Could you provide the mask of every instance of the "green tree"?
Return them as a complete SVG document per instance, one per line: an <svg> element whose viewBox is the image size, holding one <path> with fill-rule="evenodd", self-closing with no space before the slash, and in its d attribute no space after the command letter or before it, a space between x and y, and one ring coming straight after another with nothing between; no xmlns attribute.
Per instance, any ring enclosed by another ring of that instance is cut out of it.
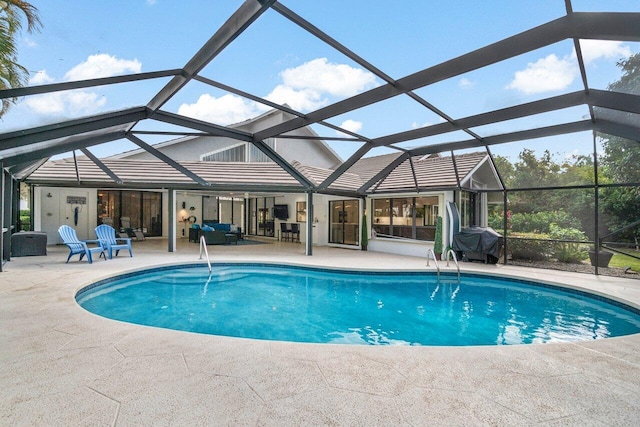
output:
<svg viewBox="0 0 640 427"><path fill-rule="evenodd" d="M533 150L525 148L518 156L518 160L513 165L513 174L511 179L506 183L507 187L512 189L555 186L560 185L560 178L561 166L554 162L552 155L547 149L539 159ZM531 191L513 192L509 194L510 210L514 213L537 212L542 211L553 210L557 203L555 203L555 197L553 193L545 190L539 191Z"/></svg>
<svg viewBox="0 0 640 427"><path fill-rule="evenodd" d="M18 51L17 53L16 37L21 32L23 20L26 17L27 25L27 32L33 32L40 29L41 23L37 13L37 9L32 5L24 1L18 0L0 0L0 90L15 88L24 86L28 81L29 74L27 69L20 65L17 61ZM3 99L0 109L0 118L4 115L12 103L17 102L16 98L10 99Z"/></svg>
<svg viewBox="0 0 640 427"><path fill-rule="evenodd" d="M514 178L514 167L507 157L496 155L494 158L494 163L497 170L508 189Z"/></svg>
<svg viewBox="0 0 640 427"><path fill-rule="evenodd" d="M617 183L625 183L636 184L640 182L640 145L635 141L630 141L620 137L600 133L604 152L600 160L602 180ZM604 221L610 230L616 230L640 219L640 188L635 185L614 188L607 188L602 191L601 203ZM631 94L640 95L640 53L636 53L627 59L619 61L617 65L622 69L622 75L619 80L610 84L609 90ZM615 240L622 240L629 239L637 243L640 237L640 227L636 227L616 236ZM619 113L620 119L624 122L638 120L630 113ZM595 109L595 114L612 114L600 109Z"/></svg>
<svg viewBox="0 0 640 427"><path fill-rule="evenodd" d="M539 219L544 223L544 227L536 226L537 232L547 232L550 222L566 223L565 227L578 227L590 237L594 237L594 195L591 189L517 191L518 188L555 187L594 184L594 168L592 155L575 155L560 162L555 160L551 152L545 151L539 158L532 149L525 149L519 155L517 160L513 165L505 158L496 156L496 166L501 172L507 188L515 190L509 192L509 209L513 215L511 221L513 231L530 232L529 228L516 229L526 223L540 223ZM491 218L491 223L495 225L502 224L502 214L500 211L496 216ZM554 217L561 212L566 212L567 219L560 221Z"/></svg>
<svg viewBox="0 0 640 427"><path fill-rule="evenodd" d="M622 75L620 79L610 84L608 88L613 91L624 92L639 95L640 93L640 52L632 55L627 59L619 61L617 64L622 70Z"/></svg>

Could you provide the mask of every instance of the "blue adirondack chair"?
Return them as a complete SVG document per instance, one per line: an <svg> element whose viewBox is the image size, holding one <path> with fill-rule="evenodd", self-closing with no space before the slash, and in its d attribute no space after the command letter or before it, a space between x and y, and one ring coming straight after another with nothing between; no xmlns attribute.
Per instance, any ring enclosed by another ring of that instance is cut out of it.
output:
<svg viewBox="0 0 640 427"><path fill-rule="evenodd" d="M63 243L69 247L70 252L66 262L67 264L71 257L76 254L80 254L80 262L86 254L89 263L92 263L92 254L99 252L100 256L104 256L106 261L105 250L97 240L88 240L82 241L77 238L76 231L71 227L67 225L62 225L58 230L59 234L63 241ZM99 245L94 247L87 246L87 242L94 242Z"/></svg>
<svg viewBox="0 0 640 427"><path fill-rule="evenodd" d="M131 238L117 238L114 228L106 224L102 224L95 228L95 232L100 244L107 252L110 260L112 259L114 249L117 257L120 250L128 250L131 258L132 256Z"/></svg>

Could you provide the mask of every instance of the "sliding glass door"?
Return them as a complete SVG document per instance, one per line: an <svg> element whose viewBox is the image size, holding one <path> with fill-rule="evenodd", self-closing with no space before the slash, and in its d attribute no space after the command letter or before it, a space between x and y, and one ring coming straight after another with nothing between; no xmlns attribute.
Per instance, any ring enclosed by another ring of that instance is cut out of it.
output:
<svg viewBox="0 0 640 427"><path fill-rule="evenodd" d="M358 237L359 225L359 200L339 200L329 202L330 218L330 230L329 243L352 245L358 245L359 241Z"/></svg>
<svg viewBox="0 0 640 427"><path fill-rule="evenodd" d="M118 190L106 190L98 189L97 216L97 225L104 223L110 224L118 231L126 226L128 221L128 228L142 231L145 236L162 236L162 194L158 192Z"/></svg>

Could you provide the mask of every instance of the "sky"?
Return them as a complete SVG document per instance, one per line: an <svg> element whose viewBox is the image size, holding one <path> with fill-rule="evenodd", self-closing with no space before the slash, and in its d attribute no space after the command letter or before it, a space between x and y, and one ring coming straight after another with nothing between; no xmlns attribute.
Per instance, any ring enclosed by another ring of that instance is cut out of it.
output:
<svg viewBox="0 0 640 427"><path fill-rule="evenodd" d="M43 27L37 34L22 33L18 42L19 62L30 71L30 85L34 85L181 68L243 2L238 0L178 1L160 0L117 0L106 2L79 0L30 1L39 11ZM566 15L565 0L511 0L436 2L401 0L394 2L374 0L328 0L321 2L302 0L282 0L283 4L396 80ZM306 113L382 85L383 81L270 9L219 55L201 72L203 76ZM414 91L454 119L584 89L572 41L568 40ZM169 79L159 79L25 97L0 120L0 132L22 129L147 104ZM400 96L326 120L342 128L373 138L439 123L444 120L407 97ZM162 109L224 126L260 115L269 108L193 80ZM603 89L621 76L616 63L640 51L640 43L580 40L590 88ZM513 158L525 147L540 153L547 148L558 158L587 153L593 148L592 135L587 133L493 146L492 153ZM486 136L587 119L587 107L578 107L529 118L509 121L473 129L479 135ZM640 0L572 0L574 11L640 12ZM446 135L403 143L403 148L470 139L465 132L453 132ZM128 141L116 141L91 148L98 157L138 148ZM346 160L360 144L329 142L336 152ZM153 121L135 129L140 130L177 130ZM325 137L341 136L335 130L314 124L314 131ZM158 143L168 138L144 136L146 143ZM385 154L389 149L375 149L370 154Z"/></svg>

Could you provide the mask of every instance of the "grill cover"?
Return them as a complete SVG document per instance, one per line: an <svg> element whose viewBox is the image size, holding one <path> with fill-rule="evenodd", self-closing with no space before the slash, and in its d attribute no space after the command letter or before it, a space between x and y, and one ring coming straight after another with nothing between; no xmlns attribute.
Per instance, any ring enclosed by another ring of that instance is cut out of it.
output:
<svg viewBox="0 0 640 427"><path fill-rule="evenodd" d="M464 228L457 234L453 238L452 249L463 254L463 259L472 260L479 260L495 264L498 260L502 246L502 236L490 227L485 228L473 226L474 227Z"/></svg>

